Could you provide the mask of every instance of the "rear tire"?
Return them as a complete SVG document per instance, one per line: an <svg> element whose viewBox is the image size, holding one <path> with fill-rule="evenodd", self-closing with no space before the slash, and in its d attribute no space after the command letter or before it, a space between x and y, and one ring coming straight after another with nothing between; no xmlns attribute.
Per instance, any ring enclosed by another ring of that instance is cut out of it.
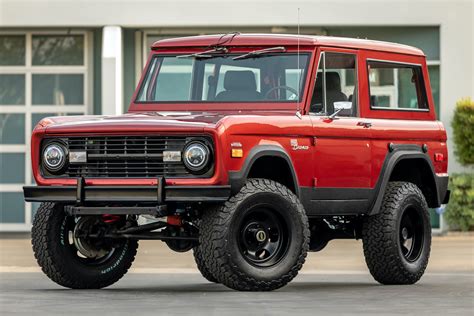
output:
<svg viewBox="0 0 474 316"><path fill-rule="evenodd" d="M52 203L42 203L35 216L32 229L32 242L34 254L44 273L52 280L62 286L75 289L97 289L106 287L118 281L129 269L136 255L138 244L136 240L124 240L119 246L105 250L105 248L97 249L97 258L89 258L78 254L77 244L71 241L74 229L77 223L75 218L65 214L63 205ZM84 241L79 248L95 251Z"/></svg>
<svg viewBox="0 0 474 316"><path fill-rule="evenodd" d="M249 179L241 191L219 208L206 211L202 219L200 234L200 241L207 268L218 281L230 288L243 291L271 291L284 286L294 278L303 265L306 257L309 245L309 234L308 221L303 207L294 193L284 186L277 182L265 179Z"/></svg>
<svg viewBox="0 0 474 316"><path fill-rule="evenodd" d="M423 275L429 260L431 241L431 227L427 203L421 191L416 185L406 182L390 182L384 195L380 213L369 217L364 221L362 236L365 259L370 272L376 281L382 284L412 284L417 282Z"/></svg>

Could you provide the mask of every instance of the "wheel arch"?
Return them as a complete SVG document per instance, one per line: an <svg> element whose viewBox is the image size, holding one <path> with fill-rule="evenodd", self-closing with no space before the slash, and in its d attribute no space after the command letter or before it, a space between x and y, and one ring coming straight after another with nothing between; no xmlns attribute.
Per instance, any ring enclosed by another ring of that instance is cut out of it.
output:
<svg viewBox="0 0 474 316"><path fill-rule="evenodd" d="M294 193L299 197L300 192L297 177L290 157L284 149L275 145L258 145L251 149L251 150L247 156L241 170L229 172L229 176L232 194L236 193L244 186L247 179L250 178L267 178L285 185ZM275 163L279 168L278 172L272 174L266 167L271 166L275 166Z"/></svg>
<svg viewBox="0 0 474 316"><path fill-rule="evenodd" d="M369 215L373 215L378 213L380 209L386 187L390 181L404 181L412 183L418 186L422 192L427 202L429 207L439 207L441 203L440 192L434 168L432 163L428 156L420 150L417 145L416 150L403 149L394 151L387 156L381 171L378 182L375 189L375 196L373 204L369 211Z"/></svg>

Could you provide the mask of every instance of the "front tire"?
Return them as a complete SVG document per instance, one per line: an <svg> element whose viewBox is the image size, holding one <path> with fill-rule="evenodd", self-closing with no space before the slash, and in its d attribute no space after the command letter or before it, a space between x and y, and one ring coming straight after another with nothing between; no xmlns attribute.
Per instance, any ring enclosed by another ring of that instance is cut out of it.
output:
<svg viewBox="0 0 474 316"><path fill-rule="evenodd" d="M32 229L32 242L34 254L44 273L52 280L62 286L75 289L97 289L106 287L118 281L129 269L136 255L138 244L136 240L123 240L113 246L105 245L94 247L84 239L73 237L75 229L79 222L76 218L66 215L62 205L53 203L42 203L35 216ZM95 217L84 217L81 222L85 229L94 220L100 220ZM98 242L107 243L107 239L99 239Z"/></svg>
<svg viewBox="0 0 474 316"><path fill-rule="evenodd" d="M237 195L232 197L222 206L204 213L201 224L200 243L206 259L206 267L219 282L233 289L245 291L271 291L284 286L294 278L303 265L306 257L309 245L309 234L308 221L303 207L294 193L284 186L274 181L263 179L250 179Z"/></svg>
<svg viewBox="0 0 474 316"><path fill-rule="evenodd" d="M196 264L197 267L203 277L207 280L212 283L218 283L217 279L214 277L207 267L205 261L206 261L204 256L200 245L194 248L193 249L193 254Z"/></svg>
<svg viewBox="0 0 474 316"><path fill-rule="evenodd" d="M376 281L382 284L414 284L421 278L428 264L431 242L431 227L427 203L421 191L416 185L406 182L390 182L384 195L380 213L369 217L364 221L362 236L365 259L370 272Z"/></svg>

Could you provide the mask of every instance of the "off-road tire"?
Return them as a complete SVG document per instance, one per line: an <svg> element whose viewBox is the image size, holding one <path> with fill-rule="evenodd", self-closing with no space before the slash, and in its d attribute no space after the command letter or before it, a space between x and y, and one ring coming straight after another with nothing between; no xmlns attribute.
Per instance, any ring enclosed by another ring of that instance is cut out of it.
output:
<svg viewBox="0 0 474 316"><path fill-rule="evenodd" d="M274 181L265 179L249 179L240 191L219 208L207 211L203 215L200 233L200 242L205 258L206 267L219 282L232 289L244 291L270 291L283 287L294 278L302 267L306 257L309 246L309 240L310 232L308 226L308 220L303 207L296 195L283 185ZM264 203L261 201L271 201L278 211L284 213L290 229L287 251L282 259L274 265L266 268L256 267L247 262L238 247L236 234L238 229L235 224L239 222L242 213L256 203Z"/></svg>
<svg viewBox="0 0 474 316"><path fill-rule="evenodd" d="M201 246L196 246L198 247L193 248L193 255L198 269L203 277L210 282L214 283L218 283L217 279L211 273L206 266L205 262L205 258L203 256L202 249L201 251Z"/></svg>
<svg viewBox="0 0 474 316"><path fill-rule="evenodd" d="M127 272L135 258L138 246L138 242L134 240L128 240L104 262L93 266L87 266L73 259L71 252L66 245L63 234L66 216L62 205L53 203L42 203L36 213L33 224L32 231L32 244L35 257L43 272L53 281L62 286L75 289L97 289L106 287L118 281Z"/></svg>
<svg viewBox="0 0 474 316"><path fill-rule="evenodd" d="M366 262L371 274L375 280L382 284L414 284L421 278L427 266L430 254L431 238L431 227L427 203L420 189L414 184L406 182L389 182L384 195L381 208L380 213L367 217L363 225L362 236L364 253ZM417 213L423 226L422 237L422 247L417 258L410 262L403 255L400 244L400 227L402 215L409 207Z"/></svg>

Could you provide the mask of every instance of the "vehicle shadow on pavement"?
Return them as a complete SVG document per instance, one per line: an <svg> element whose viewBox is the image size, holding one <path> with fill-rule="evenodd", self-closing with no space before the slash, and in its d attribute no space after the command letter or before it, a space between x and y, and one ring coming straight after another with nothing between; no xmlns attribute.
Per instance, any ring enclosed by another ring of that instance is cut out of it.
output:
<svg viewBox="0 0 474 316"><path fill-rule="evenodd" d="M119 285L99 290L72 290L63 288L53 289L43 289L40 291L51 292L64 292L68 291L75 292L81 292L88 291L99 292L103 294L122 293L126 293L130 294L147 292L151 294L156 293L190 293L223 292L248 293L235 291L220 284L206 283L189 283L191 284L161 285L157 284L144 286L142 285L122 287ZM342 290L346 292L351 292L358 289L363 290L373 289L382 286L376 283L364 282L341 283L343 282L295 282L273 292L284 293L305 291L314 292L327 292L328 290L335 291ZM256 292L259 293L266 293L264 292Z"/></svg>

